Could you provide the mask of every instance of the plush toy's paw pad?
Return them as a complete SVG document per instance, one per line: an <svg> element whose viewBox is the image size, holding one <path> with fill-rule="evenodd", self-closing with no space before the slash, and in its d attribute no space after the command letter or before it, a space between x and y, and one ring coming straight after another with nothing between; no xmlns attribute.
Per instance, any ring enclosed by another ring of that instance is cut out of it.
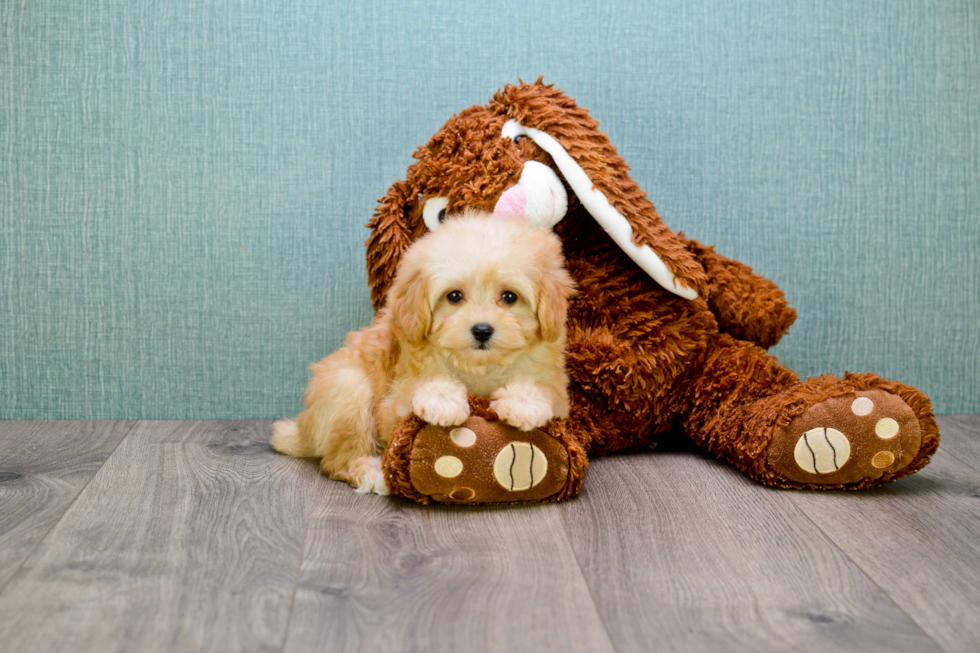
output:
<svg viewBox="0 0 980 653"><path fill-rule="evenodd" d="M561 491L567 482L569 471L568 453L561 443L539 429L525 432L500 421L491 421L472 415L461 426L449 428L429 424L417 434L410 457L409 470L412 484L417 491L442 503L504 503L542 500Z"/></svg>
<svg viewBox="0 0 980 653"><path fill-rule="evenodd" d="M820 485L840 485L854 483L897 472L910 463L919 451L921 440L919 423L912 409L898 396L881 390L870 390L828 399L811 407L795 418L769 445L769 463L774 470L792 481Z"/></svg>

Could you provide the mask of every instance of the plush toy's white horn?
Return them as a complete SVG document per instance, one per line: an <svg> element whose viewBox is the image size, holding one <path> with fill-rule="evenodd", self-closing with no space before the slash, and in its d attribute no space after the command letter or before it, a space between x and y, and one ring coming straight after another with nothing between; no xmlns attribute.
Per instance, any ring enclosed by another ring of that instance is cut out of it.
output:
<svg viewBox="0 0 980 653"><path fill-rule="evenodd" d="M628 221L608 200L604 193L597 189L587 174L558 141L545 132L521 125L513 120L508 120L502 130L502 136L512 138L523 135L529 137L550 155L584 207L619 246L627 254L655 281L670 292L689 300L697 300L697 292L680 282L656 253L647 245L637 246L632 240L633 229Z"/></svg>

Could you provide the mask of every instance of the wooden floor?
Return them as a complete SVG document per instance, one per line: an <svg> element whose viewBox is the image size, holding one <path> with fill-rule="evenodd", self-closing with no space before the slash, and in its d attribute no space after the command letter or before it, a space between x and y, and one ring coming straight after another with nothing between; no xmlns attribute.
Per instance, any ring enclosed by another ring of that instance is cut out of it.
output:
<svg viewBox="0 0 980 653"><path fill-rule="evenodd" d="M654 651L977 651L980 647L980 417L941 417L942 447L929 467L911 478L864 494L769 490L690 448L625 455L593 461L582 497L564 504L493 508L422 507L397 499L356 495L349 487L319 476L313 463L275 455L268 446L269 422L0 422L0 650L11 651Z"/></svg>

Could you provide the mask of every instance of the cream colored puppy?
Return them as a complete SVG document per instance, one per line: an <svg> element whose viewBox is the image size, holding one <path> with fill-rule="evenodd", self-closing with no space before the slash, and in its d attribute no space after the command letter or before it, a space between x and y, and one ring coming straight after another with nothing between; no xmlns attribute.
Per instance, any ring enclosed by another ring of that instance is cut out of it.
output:
<svg viewBox="0 0 980 653"><path fill-rule="evenodd" d="M567 300L573 291L573 281L565 269L559 239L548 230L534 228L487 213L471 211L444 221L438 230L418 239L405 254L384 305L371 326L349 335L342 349L311 366L312 378L305 393L306 409L295 419L275 422L272 444L279 452L300 457L320 457L321 471L362 491L387 494L380 458L396 424L412 412L430 424L449 427L463 423L469 415L468 393L493 399L490 405L505 422L526 431L545 425L553 417L567 417L569 408L564 356Z"/></svg>

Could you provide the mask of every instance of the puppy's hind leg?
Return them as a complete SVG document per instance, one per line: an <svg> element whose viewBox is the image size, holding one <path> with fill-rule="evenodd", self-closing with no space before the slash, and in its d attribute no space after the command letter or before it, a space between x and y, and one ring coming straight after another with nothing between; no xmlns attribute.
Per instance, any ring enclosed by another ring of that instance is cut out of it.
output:
<svg viewBox="0 0 980 653"><path fill-rule="evenodd" d="M321 461L321 471L336 479L350 483L359 493L373 493L387 496L388 490L381 468L381 457L376 455L356 458L349 466L349 470L332 471L337 462L325 457ZM282 419L273 424L272 446L281 453L296 457L309 458L317 455L312 442L301 435L297 422L291 419Z"/></svg>
<svg viewBox="0 0 980 653"><path fill-rule="evenodd" d="M375 389L370 375L353 352L342 350L312 366L313 375L306 393L306 408L295 421L300 450L321 458L321 471L332 478L347 482L362 492L388 494L380 466L381 443L378 438L373 412ZM280 429L288 435L288 426Z"/></svg>
<svg viewBox="0 0 980 653"><path fill-rule="evenodd" d="M353 461L348 472L330 475L339 480L344 480L353 486L358 493L369 494L388 495L389 491L381 467L381 456L364 456ZM324 468L321 461L321 470L328 473Z"/></svg>

